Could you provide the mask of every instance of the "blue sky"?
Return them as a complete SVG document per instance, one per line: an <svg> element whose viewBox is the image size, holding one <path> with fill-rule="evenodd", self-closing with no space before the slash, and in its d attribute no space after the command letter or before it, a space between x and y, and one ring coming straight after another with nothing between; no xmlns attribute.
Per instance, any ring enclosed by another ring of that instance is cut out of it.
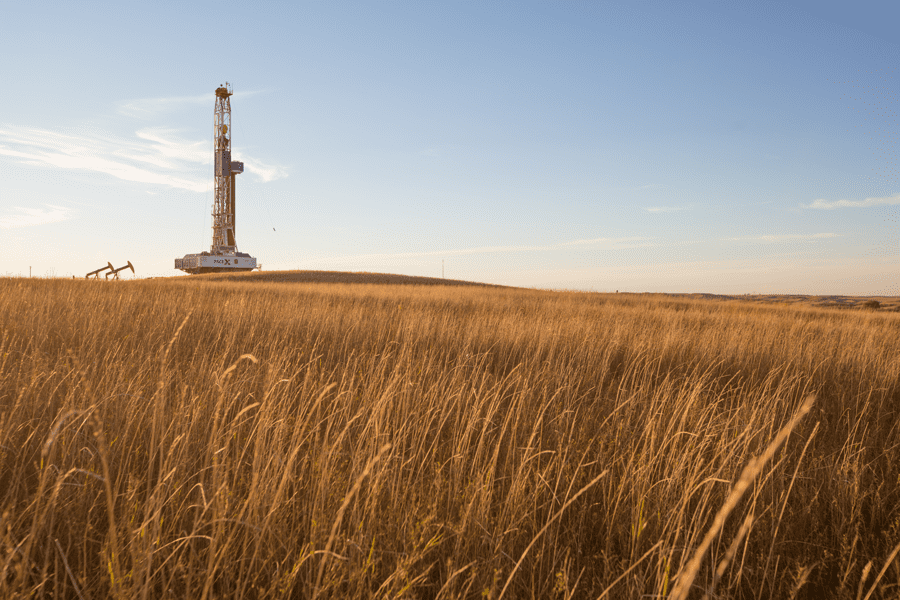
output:
<svg viewBox="0 0 900 600"><path fill-rule="evenodd" d="M233 153L247 165L237 184L237 242L266 269L321 269L440 276L443 260L446 277L523 286L611 291L893 295L900 291L899 193L897 151L900 38L895 26L900 10L868 2L456 2L162 3L8 3L0 28L0 170L0 273L68 276L131 260L140 276L175 275L172 259L210 247L214 89L226 80L232 84Z"/></svg>

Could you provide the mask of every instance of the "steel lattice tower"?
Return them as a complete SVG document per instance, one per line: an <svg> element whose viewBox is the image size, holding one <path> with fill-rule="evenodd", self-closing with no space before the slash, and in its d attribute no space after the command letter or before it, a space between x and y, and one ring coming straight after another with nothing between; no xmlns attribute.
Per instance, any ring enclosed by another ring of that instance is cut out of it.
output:
<svg viewBox="0 0 900 600"><path fill-rule="evenodd" d="M211 254L233 254L237 248L235 236L235 173L232 169L231 154L231 116L230 97L233 93L230 85L226 84L216 89L215 120L215 192L213 210L212 237Z"/></svg>

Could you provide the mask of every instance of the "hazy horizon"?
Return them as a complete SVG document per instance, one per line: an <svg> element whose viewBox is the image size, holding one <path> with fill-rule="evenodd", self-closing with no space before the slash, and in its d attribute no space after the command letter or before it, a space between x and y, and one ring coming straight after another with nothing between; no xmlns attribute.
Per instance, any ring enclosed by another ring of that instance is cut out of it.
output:
<svg viewBox="0 0 900 600"><path fill-rule="evenodd" d="M699 1L674 4L643 3L263 4L156 4L127 9L107 3L9 6L0 28L5 93L0 98L0 274L80 276L105 264L134 263L138 277L174 275L173 259L210 248L213 90L227 80L232 86L233 156L247 165L237 182L237 243L267 269L366 271L441 277L466 280L526 287L641 292L891 295L898 294L898 170L896 149L899 37L893 26L900 10L871 3L781 2L720 3Z"/></svg>

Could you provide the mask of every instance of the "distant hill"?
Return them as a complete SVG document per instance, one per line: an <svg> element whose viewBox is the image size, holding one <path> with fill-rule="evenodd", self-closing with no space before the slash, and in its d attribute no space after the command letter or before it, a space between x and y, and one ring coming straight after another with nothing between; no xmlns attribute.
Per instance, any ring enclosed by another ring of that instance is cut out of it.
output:
<svg viewBox="0 0 900 600"><path fill-rule="evenodd" d="M195 275L189 277L207 281L294 283L327 283L372 284L427 285L457 286L506 287L498 285L449 279L392 274L360 272L318 271L259 271L232 273L214 273Z"/></svg>

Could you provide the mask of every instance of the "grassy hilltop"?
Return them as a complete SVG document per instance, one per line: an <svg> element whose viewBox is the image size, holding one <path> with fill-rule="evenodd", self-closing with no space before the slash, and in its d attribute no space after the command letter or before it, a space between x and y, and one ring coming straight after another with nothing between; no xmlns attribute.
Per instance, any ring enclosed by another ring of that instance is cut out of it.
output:
<svg viewBox="0 0 900 600"><path fill-rule="evenodd" d="M897 597L900 582L900 314L662 296L569 293L356 276L250 273L133 281L0 279L0 597L128 598L637 598Z"/></svg>

